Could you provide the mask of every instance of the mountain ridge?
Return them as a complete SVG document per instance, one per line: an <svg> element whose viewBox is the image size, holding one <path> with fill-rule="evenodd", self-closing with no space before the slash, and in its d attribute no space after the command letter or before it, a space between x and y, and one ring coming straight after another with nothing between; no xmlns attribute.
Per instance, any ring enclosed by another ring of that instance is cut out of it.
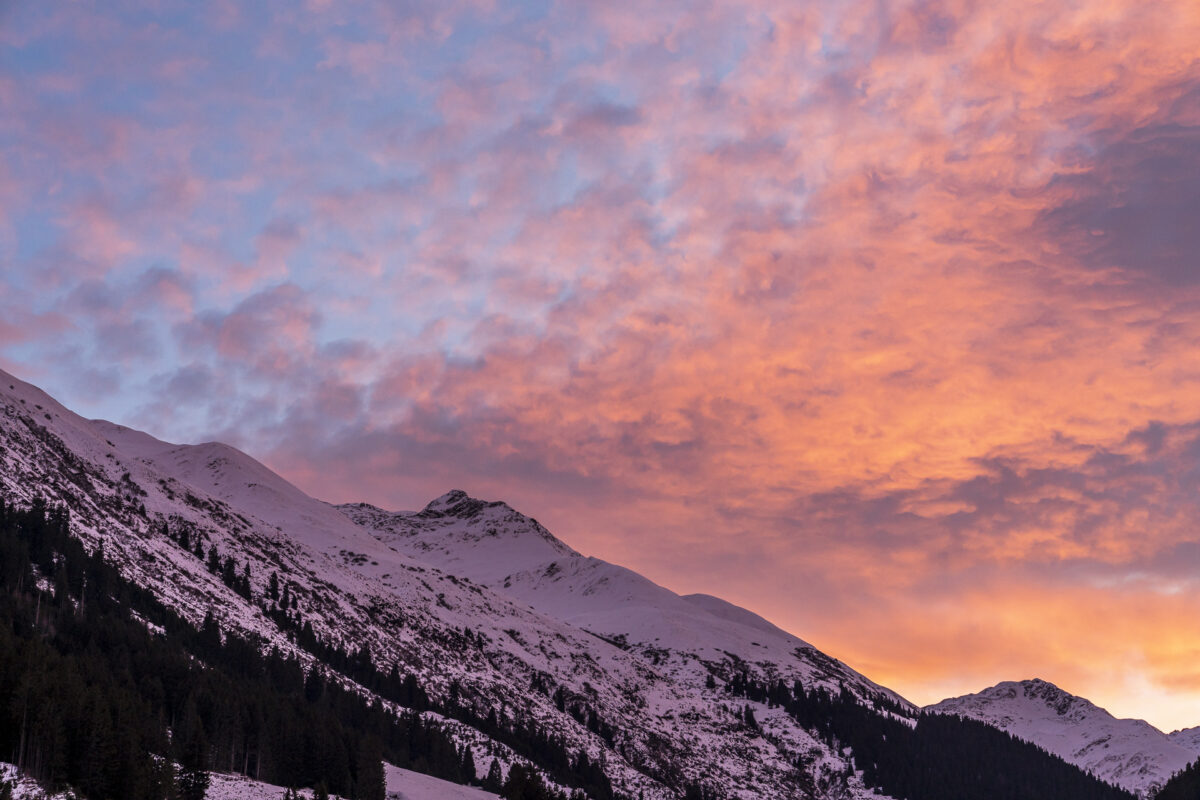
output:
<svg viewBox="0 0 1200 800"><path fill-rule="evenodd" d="M729 797L787 796L803 783L840 785L848 797L872 796L846 767L844 758L788 717L761 712L762 732L746 730L740 703L731 705L722 689L707 687L705 679L716 674L720 686L745 666L727 654L674 653L656 658L618 644L614 636L537 611L518 597L442 567L388 545L332 505L313 499L241 451L220 444L174 445L110 422L84 420L32 386L0 373L0 490L26 504L38 496L69 508L76 533L91 548L99 546L129 579L152 589L196 626L211 612L222 627L244 632L313 663L256 603L248 602L162 534L163 527L188 531L191 539L246 566L252 596L262 597L272 571L284 576L299 613L317 635L346 648L367 647L376 663L402 665L442 698L458 692L526 720L603 763L616 788L634 796L672 798L688 783L722 788ZM473 504L468 497L446 493L421 520L430 527L462 525L486 545L519 520L540 555L574 559L578 554L505 504ZM821 673L834 658L792 653L776 674L837 688L837 681ZM472 748L480 765L497 756L507 764L522 759L479 733L447 722L463 744ZM847 669L835 677L865 696L877 688ZM797 774L793 753L810 753L803 774ZM650 582L625 570L626 579L644 589ZM519 551L513 565L529 564L530 552Z"/></svg>
<svg viewBox="0 0 1200 800"><path fill-rule="evenodd" d="M1074 695L1043 679L1035 678L1018 681L1005 681L975 693L947 699L925 707L925 712L958 715L984 722L1040 746L1098 776L1149 798L1176 772L1200 756L1200 747L1188 746L1189 740L1179 737L1178 741L1142 719L1119 719L1085 698Z"/></svg>
<svg viewBox="0 0 1200 800"><path fill-rule="evenodd" d="M574 550L539 524L501 501L483 501L454 488L415 511L388 512L365 503L334 505L312 498L244 452L217 442L179 446L112 422L82 419L39 390L0 371L0 492L27 504L39 497L70 510L74 535L197 627L211 614L220 627L297 657L310 670L330 669L300 644L298 632L415 676L446 709L468 702L474 715L497 711L602 765L615 790L632 797L814 797L849 800L884 797L866 782L878 778L877 765L844 745L846 735L870 748L920 728L917 706L758 615L708 594L679 595L626 568ZM476 727L440 713L424 712L475 755L475 763L528 764L530 759ZM277 574L290 602L291 628L279 627L279 609L265 599ZM213 559L244 569L244 584L222 579ZM844 726L852 717L876 733L893 724L882 740ZM839 729L820 715L837 710L845 717ZM195 548L181 548L173 539L178 532ZM370 694L371 689L348 682L350 690Z"/></svg>

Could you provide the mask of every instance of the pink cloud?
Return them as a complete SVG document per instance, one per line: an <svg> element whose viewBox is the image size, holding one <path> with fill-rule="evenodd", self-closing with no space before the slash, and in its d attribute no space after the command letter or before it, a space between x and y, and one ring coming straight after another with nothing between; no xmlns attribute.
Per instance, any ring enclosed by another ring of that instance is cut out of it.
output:
<svg viewBox="0 0 1200 800"><path fill-rule="evenodd" d="M16 96L23 134L0 177L2 198L37 197L33 212L56 214L66 232L44 250L46 306L0 323L6 346L60 342L52 323L66 318L143 370L147 417L164 426L183 407L191 430L230 436L327 498L413 507L455 484L528 508L577 547L638 567L678 589L726 592L906 690L951 693L1005 677L1006 652L1039 652L1011 668L1060 672L1101 699L1118 686L1102 674L1121 658L1147 658L1146 679L1166 693L1193 690L1170 646L1170 631L1197 590L1170 565L1190 563L1200 368L1194 228L1199 120L1195 3L1052 5L900 2L861 4L569 4L528 22L504 6L317 3L271 17L253 44L273 58L266 83L224 73L197 96L164 93L135 120L94 108L57 112L30 89L0 82L0 96ZM1116 653L1081 608L1101 607L1131 645ZM187 52L153 60L170 87L188 77ZM178 360L137 346L172 330ZM1069 635L1051 646L1036 610ZM128 77L131 65L115 57L97 69ZM129 40L157 54L143 30ZM122 38L108 22L95 36Z"/></svg>

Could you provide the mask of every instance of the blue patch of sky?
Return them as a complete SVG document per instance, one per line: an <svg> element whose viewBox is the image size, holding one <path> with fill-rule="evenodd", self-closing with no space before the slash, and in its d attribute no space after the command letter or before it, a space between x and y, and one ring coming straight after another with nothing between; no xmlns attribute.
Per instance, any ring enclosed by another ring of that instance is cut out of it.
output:
<svg viewBox="0 0 1200 800"><path fill-rule="evenodd" d="M16 250L15 254L17 262L32 260L55 246L61 239L62 230L55 220L56 215L48 211L32 209L26 204L16 215L14 227L16 232ZM6 274L15 280L21 278L23 270L19 262L12 271L5 270Z"/></svg>
<svg viewBox="0 0 1200 800"><path fill-rule="evenodd" d="M0 45L0 70L17 78L58 73L65 65L64 54L70 51L62 41L52 38L42 38L27 42L19 46L7 45Z"/></svg>
<svg viewBox="0 0 1200 800"><path fill-rule="evenodd" d="M758 33L750 31L743 27L731 30L724 43L725 47L720 51L710 55L708 65L711 79L715 83L719 83L735 71L746 53L750 48L750 38L753 34L758 39Z"/></svg>

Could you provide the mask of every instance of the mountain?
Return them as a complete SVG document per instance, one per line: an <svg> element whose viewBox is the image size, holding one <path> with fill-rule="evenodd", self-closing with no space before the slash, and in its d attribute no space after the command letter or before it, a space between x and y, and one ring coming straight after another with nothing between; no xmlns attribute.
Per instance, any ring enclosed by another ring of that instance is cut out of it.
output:
<svg viewBox="0 0 1200 800"><path fill-rule="evenodd" d="M375 664L397 664L434 697L468 696L481 714L497 708L603 763L615 787L634 796L673 798L686 785L731 787L729 797L788 796L809 783L845 782L849 796L871 796L845 766L845 758L780 711L759 713L760 730L747 736L740 702L730 702L723 689L733 675L769 668L771 678L869 696L882 690L836 660L779 633L769 662L749 642L763 637L616 566L596 581L621 580L641 593L642 611L636 639L653 645L673 617L694 620L708 616L734 651L664 652L656 659L617 640L615 626L571 624L571 613L547 613L466 573L484 574L487 557L505 564L503 550L514 552L513 569L543 554L582 559L544 530L504 506L481 503L451 492L416 515L433 531L446 522L480 534L482 543L462 557L478 561L458 576L440 566L454 558L414 535L412 548L395 548L339 509L312 498L244 453L223 444L175 445L109 422L84 420L35 387L0 372L0 493L22 504L40 497L69 508L73 530L90 549L99 546L127 578L153 592L197 627L210 612L222 629L242 632L311 664L314 658L260 604L248 601L160 531L164 523L249 569L252 597L263 597L272 573L280 575L314 636L347 649L367 648ZM450 719L456 737L473 748L481 769L497 756L506 764L522 760L510 748ZM511 517L522 546L487 549L493 536L467 518L476 509L475 519L497 525ZM795 753L808 753L804 775L797 775ZM566 596L591 591L583 583Z"/></svg>
<svg viewBox="0 0 1200 800"><path fill-rule="evenodd" d="M1173 742L1195 753L1200 753L1200 726L1174 731L1166 735Z"/></svg>
<svg viewBox="0 0 1200 800"><path fill-rule="evenodd" d="M456 489L432 501L420 512L387 512L363 503L338 507L372 535L402 553L501 592L542 613L619 644L628 651L648 656L666 674L689 683L703 682L709 673L747 665L759 673L801 680L805 685L852 686L860 696L881 695L911 714L915 706L751 612L709 595L680 596L623 567L579 554L553 536L535 520L518 513L503 502L481 502Z"/></svg>
<svg viewBox="0 0 1200 800"><path fill-rule="evenodd" d="M1035 744L1093 774L1148 798L1175 773L1197 758L1200 753L1200 741L1195 728L1167 735L1143 720L1119 719L1085 699L1066 692L1046 681L1033 679L1016 682L1003 682L977 693L948 699L926 708L926 712L962 716L981 721Z"/></svg>
<svg viewBox="0 0 1200 800"><path fill-rule="evenodd" d="M922 716L910 702L751 612L709 595L680 596L623 567L578 553L538 523L506 505L450 491L418 511L394 512L363 504L334 506L311 497L243 452L218 442L179 446L107 421L82 419L36 388L0 371L0 612L10 652L0 652L0 738L26 770L43 778L72 773L67 750L111 740L113 727L134 716L146 724L139 747L161 761L137 763L158 775L162 757L183 758L282 784L301 774L326 781L333 792L352 791L374 746L405 766L460 781L545 783L594 798L907 798L911 800L1022 798L1050 786L1059 800L1128 798L1062 762L974 721ZM61 675L88 704L87 731L53 709L58 691L48 675ZM167 681L147 687L134 673L159 679L154 666L136 660L151 650ZM41 697L45 722L28 723L32 699ZM97 765L88 780L120 781ZM82 672L98 676L82 689L71 677ZM110 685L123 706L94 689ZM321 730L297 730L307 718Z"/></svg>

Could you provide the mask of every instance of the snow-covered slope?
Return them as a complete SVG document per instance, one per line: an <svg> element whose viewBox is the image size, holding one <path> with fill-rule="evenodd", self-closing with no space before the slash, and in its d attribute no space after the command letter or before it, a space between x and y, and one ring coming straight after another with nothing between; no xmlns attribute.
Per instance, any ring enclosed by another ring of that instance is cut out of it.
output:
<svg viewBox="0 0 1200 800"><path fill-rule="evenodd" d="M270 573L277 573L318 635L353 650L366 646L376 664L396 664L442 698L455 683L480 713L502 708L509 717L529 721L604 766L615 787L637 798L676 798L685 783L704 784L733 799L799 796L801 784L845 786L844 797L873 797L846 768L846 760L777 709L757 708L759 729L743 724L741 698L729 698L722 686L735 672L844 685L861 696L884 691L847 667L749 613L712 598L682 598L623 568L579 555L532 521L501 504L486 504L452 492L413 515L391 515L363 506L341 510L313 499L239 450L220 444L174 445L108 422L84 420L28 384L0 372L0 494L24 504L38 496L70 508L73 531L132 578L196 624L210 611L222 626L261 637L263 642L311 661L255 602L246 601L161 532L164 522L251 569L253 597L262 599ZM495 756L505 765L522 759L478 731L447 719L442 723L486 765ZM566 712L582 706L616 731L608 741ZM796 772L796 753L806 754L806 775ZM568 711L560 710L553 696L565 697Z"/></svg>
<svg viewBox="0 0 1200 800"><path fill-rule="evenodd" d="M1143 720L1119 719L1085 699L1070 694L1043 680L1034 679L1017 682L1003 682L978 693L944 700L925 709L929 712L958 715L982 721L1037 745L1103 779L1148 797L1172 775L1197 757L1196 737L1185 738L1186 730L1169 736Z"/></svg>
<svg viewBox="0 0 1200 800"><path fill-rule="evenodd" d="M498 800L498 795L476 788L457 785L429 776L385 764L386 785L389 800Z"/></svg>
<svg viewBox="0 0 1200 800"><path fill-rule="evenodd" d="M0 785L7 785L11 790L12 800L74 800L73 795L68 792L63 792L48 796L44 789L31 779L22 776L13 764L0 762Z"/></svg>
<svg viewBox="0 0 1200 800"><path fill-rule="evenodd" d="M541 612L595 634L645 656L669 674L685 681L703 680L712 671L722 672L748 665L764 674L829 686L846 685L862 696L880 694L906 707L916 709L900 697L751 612L709 595L680 596L626 568L579 554L551 534L535 520L518 513L504 503L477 500L456 489L436 499L420 512L387 512L366 504L341 505L341 511L395 549L501 592Z"/></svg>
<svg viewBox="0 0 1200 800"><path fill-rule="evenodd" d="M1168 734L1168 738L1173 742L1196 754L1200 755L1200 726L1174 731Z"/></svg>
<svg viewBox="0 0 1200 800"><path fill-rule="evenodd" d="M498 795L476 788L462 786L384 763L388 800L498 800ZM254 780L242 776L213 773L205 800L281 800L288 788ZM299 788L298 792L302 800L311 800L314 792L310 789ZM15 773L15 769L9 765L0 765L0 775ZM342 800L335 794L330 800Z"/></svg>

